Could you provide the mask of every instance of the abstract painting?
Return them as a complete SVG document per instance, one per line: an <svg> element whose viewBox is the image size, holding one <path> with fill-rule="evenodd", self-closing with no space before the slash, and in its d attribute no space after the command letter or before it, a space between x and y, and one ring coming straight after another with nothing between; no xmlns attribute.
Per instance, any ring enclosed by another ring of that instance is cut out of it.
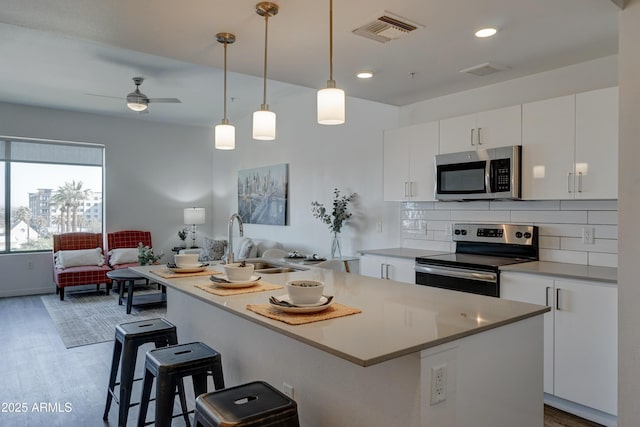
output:
<svg viewBox="0 0 640 427"><path fill-rule="evenodd" d="M238 171L238 212L244 223L253 224L286 225L287 221L288 177L288 163Z"/></svg>

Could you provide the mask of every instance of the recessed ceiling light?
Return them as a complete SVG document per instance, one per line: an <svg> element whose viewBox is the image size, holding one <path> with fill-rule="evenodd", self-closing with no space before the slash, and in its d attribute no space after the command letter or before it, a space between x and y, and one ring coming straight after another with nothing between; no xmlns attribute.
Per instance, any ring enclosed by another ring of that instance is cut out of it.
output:
<svg viewBox="0 0 640 427"><path fill-rule="evenodd" d="M483 28L475 32L475 36L479 38L483 38L490 37L496 34L497 33L497 29L492 27L486 27L488 28Z"/></svg>
<svg viewBox="0 0 640 427"><path fill-rule="evenodd" d="M372 77L373 77L373 73L369 71L365 71L357 73L357 77L360 79L368 79Z"/></svg>

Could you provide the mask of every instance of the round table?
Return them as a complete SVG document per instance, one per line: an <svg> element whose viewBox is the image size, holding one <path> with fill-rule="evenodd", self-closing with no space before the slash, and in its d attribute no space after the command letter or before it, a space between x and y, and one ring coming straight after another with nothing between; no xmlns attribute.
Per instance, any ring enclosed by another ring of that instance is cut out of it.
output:
<svg viewBox="0 0 640 427"><path fill-rule="evenodd" d="M132 270L128 268L123 268L110 271L106 273L107 277L118 283L119 293L118 304L122 306L123 300L126 300L126 313L130 315L132 306L136 306L162 303L166 303L166 288L162 285L162 292L149 293L147 294L134 296L134 284L136 280L147 280L147 278L136 273ZM127 293L125 296L125 288L126 287Z"/></svg>

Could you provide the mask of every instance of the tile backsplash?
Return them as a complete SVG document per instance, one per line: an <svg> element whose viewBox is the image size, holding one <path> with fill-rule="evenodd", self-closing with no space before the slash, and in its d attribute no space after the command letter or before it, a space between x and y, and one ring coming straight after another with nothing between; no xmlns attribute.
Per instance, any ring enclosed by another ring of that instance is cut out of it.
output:
<svg viewBox="0 0 640 427"><path fill-rule="evenodd" d="M538 225L539 229L540 260L578 264L613 267L618 267L618 211L616 200L566 201L485 201L463 202L402 202L402 212L401 235L403 247L432 250L455 251L450 232L451 226L456 222L487 223L517 223ZM582 236L585 228L594 232L594 243L583 243Z"/></svg>

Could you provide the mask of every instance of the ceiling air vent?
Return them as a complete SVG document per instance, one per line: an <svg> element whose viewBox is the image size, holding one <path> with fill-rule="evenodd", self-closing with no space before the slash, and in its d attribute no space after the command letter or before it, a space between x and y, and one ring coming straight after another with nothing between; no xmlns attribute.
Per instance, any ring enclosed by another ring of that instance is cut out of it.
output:
<svg viewBox="0 0 640 427"><path fill-rule="evenodd" d="M473 66L459 71L462 73L472 74L478 76L483 76L495 73L501 71L505 69L505 67L501 67L488 63L484 63L479 65Z"/></svg>
<svg viewBox="0 0 640 427"><path fill-rule="evenodd" d="M384 43L397 39L411 32L423 27L423 26L407 19L386 11L372 21L359 27L353 31L353 33L379 42Z"/></svg>

